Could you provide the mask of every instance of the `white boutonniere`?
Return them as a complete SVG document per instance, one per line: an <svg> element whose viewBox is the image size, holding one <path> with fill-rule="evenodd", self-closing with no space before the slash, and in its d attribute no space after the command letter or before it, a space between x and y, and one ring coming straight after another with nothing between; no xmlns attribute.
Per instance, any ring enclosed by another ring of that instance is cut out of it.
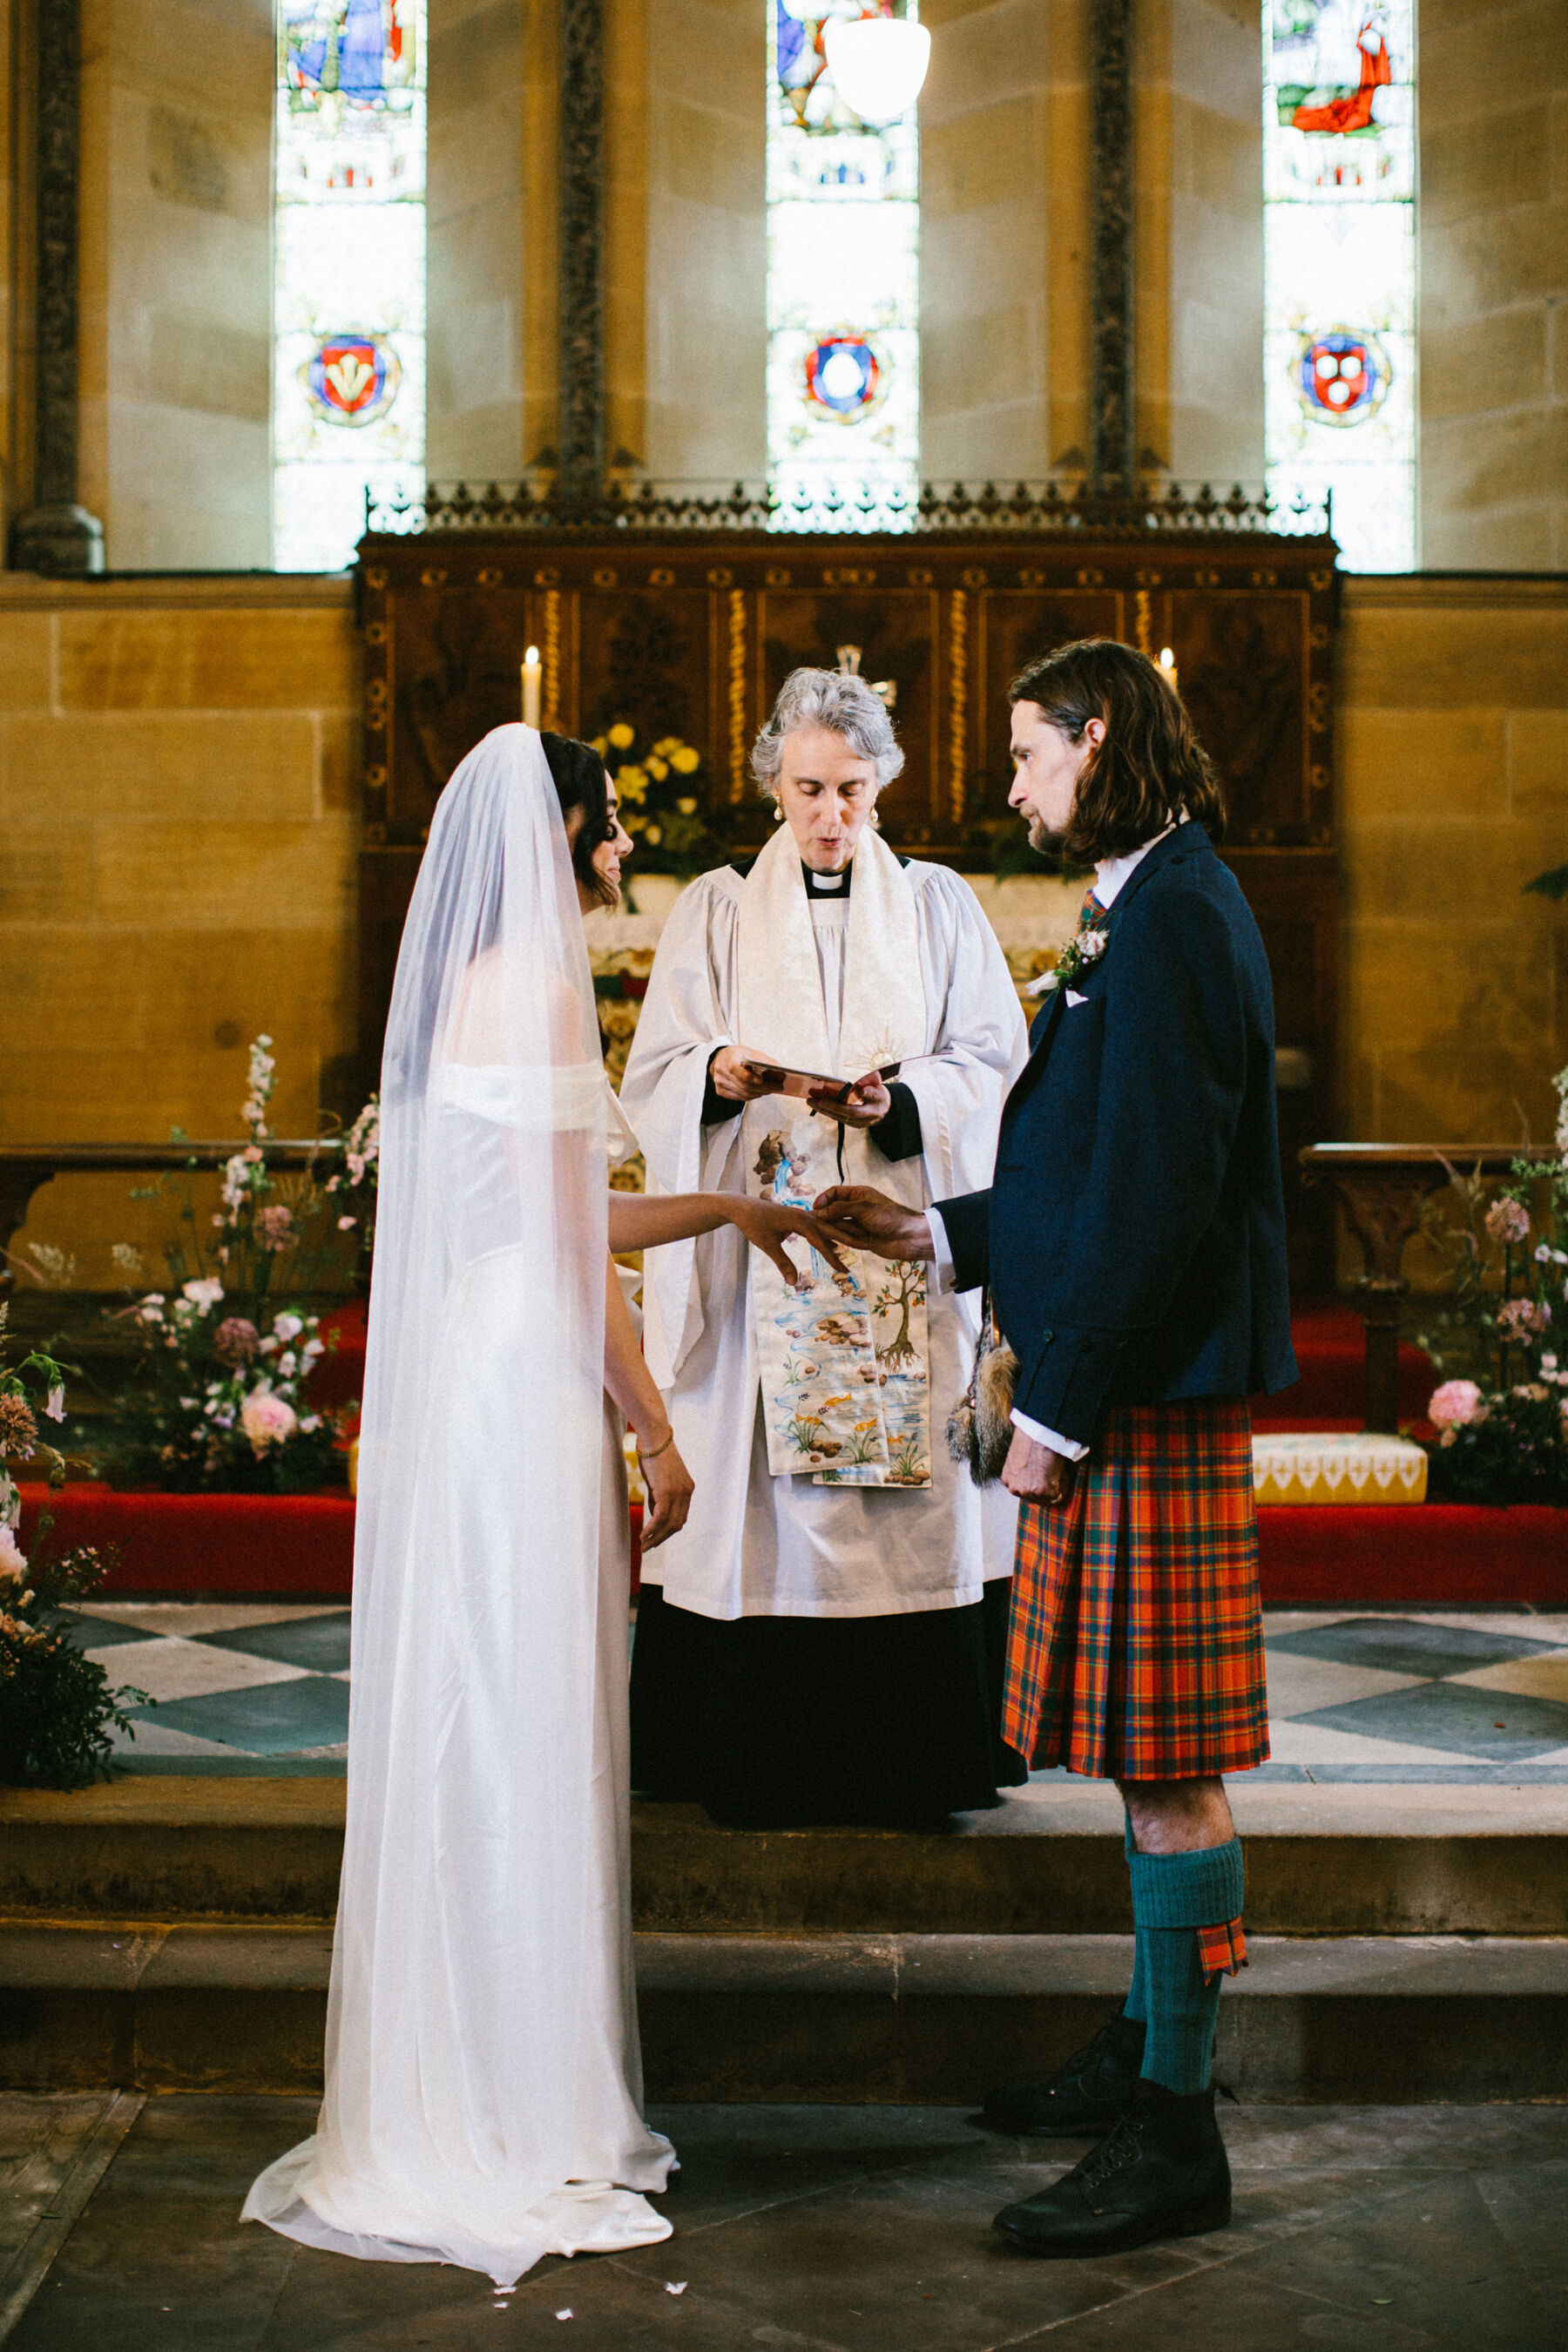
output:
<svg viewBox="0 0 1568 2352"><path fill-rule="evenodd" d="M1109 942L1109 932L1103 929L1081 929L1060 953L1053 970L1033 984L1032 992L1047 997L1066 989L1103 956Z"/></svg>

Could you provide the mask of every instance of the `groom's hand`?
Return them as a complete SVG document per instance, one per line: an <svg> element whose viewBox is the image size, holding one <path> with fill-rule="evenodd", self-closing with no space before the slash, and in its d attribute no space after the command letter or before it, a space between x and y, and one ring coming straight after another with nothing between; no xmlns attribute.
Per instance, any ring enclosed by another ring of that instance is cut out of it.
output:
<svg viewBox="0 0 1568 2352"><path fill-rule="evenodd" d="M845 1246L867 1249L888 1259L929 1261L935 1255L930 1224L923 1213L909 1208L872 1187L837 1185L819 1194L813 1204L815 1213Z"/></svg>
<svg viewBox="0 0 1568 2352"><path fill-rule="evenodd" d="M1023 1430L1016 1428L1001 1476L1002 1485L1018 1498L1057 1507L1066 1502L1071 1495L1075 1463L1029 1437Z"/></svg>

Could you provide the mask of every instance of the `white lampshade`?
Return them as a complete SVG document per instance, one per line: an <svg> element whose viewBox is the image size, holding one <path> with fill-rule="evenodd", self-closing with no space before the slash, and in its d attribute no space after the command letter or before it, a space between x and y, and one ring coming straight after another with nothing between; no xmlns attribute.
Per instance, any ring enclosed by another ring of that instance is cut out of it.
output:
<svg viewBox="0 0 1568 2352"><path fill-rule="evenodd" d="M873 17L854 21L834 20L826 28L825 44L828 66L839 94L863 122L879 127L897 121L914 104L925 79L931 54L931 34L925 26L910 20Z"/></svg>

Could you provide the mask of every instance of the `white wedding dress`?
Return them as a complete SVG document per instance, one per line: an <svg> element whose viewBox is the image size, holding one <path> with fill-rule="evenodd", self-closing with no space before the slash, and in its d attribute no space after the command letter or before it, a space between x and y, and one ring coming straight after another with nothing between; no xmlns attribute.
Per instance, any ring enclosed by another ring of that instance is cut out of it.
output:
<svg viewBox="0 0 1568 2352"><path fill-rule="evenodd" d="M259 2176L243 2213L308 2244L372 2260L459 2263L509 2285L542 2256L639 2246L670 2233L642 2193L665 2187L675 2153L644 2121L630 1935L626 1494L603 1393L608 1117L585 949L559 807L536 733L500 729L465 759L441 799L404 934L384 1065L381 1185L360 1462L345 1849L328 2020L326 2091L316 2134Z"/></svg>

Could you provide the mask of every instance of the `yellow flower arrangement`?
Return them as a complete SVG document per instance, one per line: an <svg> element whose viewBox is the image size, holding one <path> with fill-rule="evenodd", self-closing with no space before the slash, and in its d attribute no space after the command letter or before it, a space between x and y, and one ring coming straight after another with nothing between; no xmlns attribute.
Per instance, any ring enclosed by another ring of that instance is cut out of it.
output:
<svg viewBox="0 0 1568 2352"><path fill-rule="evenodd" d="M689 877L721 863L726 853L724 841L703 811L700 787L702 754L679 736L667 735L640 749L637 730L631 721L617 719L592 740L607 766L622 805L622 821L646 856L649 869Z"/></svg>

